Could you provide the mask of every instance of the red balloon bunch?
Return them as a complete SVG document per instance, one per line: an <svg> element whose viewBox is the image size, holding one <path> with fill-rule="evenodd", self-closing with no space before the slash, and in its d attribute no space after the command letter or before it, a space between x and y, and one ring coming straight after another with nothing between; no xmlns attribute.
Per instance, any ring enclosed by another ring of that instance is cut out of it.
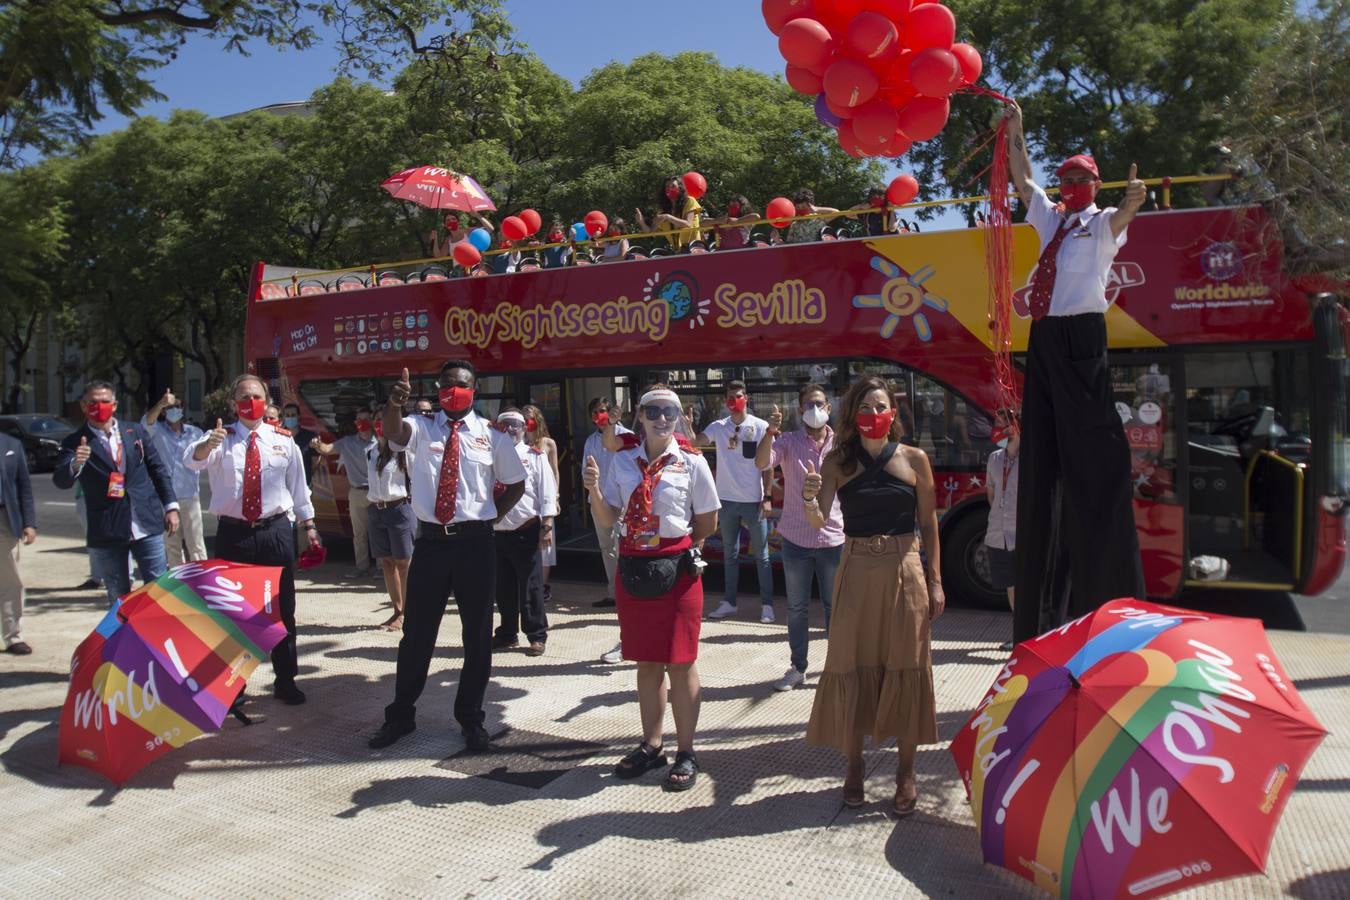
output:
<svg viewBox="0 0 1350 900"><path fill-rule="evenodd" d="M978 79L983 66L978 50L966 43L955 43L956 19L950 9L940 3L909 0L762 0L763 17L787 62L786 79L796 91L813 96L823 94L823 105L840 120L836 126L842 148L852 155L897 157L908 151L913 142L933 139L947 123L950 94Z"/></svg>

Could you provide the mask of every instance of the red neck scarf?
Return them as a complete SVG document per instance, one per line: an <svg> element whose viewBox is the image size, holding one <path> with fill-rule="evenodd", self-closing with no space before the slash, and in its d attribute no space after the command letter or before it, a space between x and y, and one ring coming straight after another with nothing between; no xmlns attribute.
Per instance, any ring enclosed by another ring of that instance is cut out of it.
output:
<svg viewBox="0 0 1350 900"><path fill-rule="evenodd" d="M641 483L631 492L623 518L624 532L622 540L625 549L639 551L649 551L659 543L659 519L652 514L653 495L665 468L676 460L676 454L668 452L650 464L639 457L634 460L641 475Z"/></svg>

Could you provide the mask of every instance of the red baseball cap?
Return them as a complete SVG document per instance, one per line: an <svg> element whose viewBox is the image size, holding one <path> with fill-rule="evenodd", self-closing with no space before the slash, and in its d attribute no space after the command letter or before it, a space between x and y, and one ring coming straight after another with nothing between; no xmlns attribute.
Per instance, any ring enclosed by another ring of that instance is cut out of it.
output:
<svg viewBox="0 0 1350 900"><path fill-rule="evenodd" d="M1100 180L1098 168L1093 158L1086 154L1076 154L1066 159L1056 170L1055 174L1062 177L1066 171L1075 168L1086 170L1096 179Z"/></svg>

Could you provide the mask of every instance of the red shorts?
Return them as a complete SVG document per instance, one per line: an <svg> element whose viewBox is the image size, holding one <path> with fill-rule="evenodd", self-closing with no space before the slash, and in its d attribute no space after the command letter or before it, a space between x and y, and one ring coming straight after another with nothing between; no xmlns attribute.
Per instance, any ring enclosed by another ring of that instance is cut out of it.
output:
<svg viewBox="0 0 1350 900"><path fill-rule="evenodd" d="M624 660L654 662L679 665L696 662L704 601L702 579L683 573L668 594L653 598L634 598L625 591L620 580L616 579L615 589Z"/></svg>

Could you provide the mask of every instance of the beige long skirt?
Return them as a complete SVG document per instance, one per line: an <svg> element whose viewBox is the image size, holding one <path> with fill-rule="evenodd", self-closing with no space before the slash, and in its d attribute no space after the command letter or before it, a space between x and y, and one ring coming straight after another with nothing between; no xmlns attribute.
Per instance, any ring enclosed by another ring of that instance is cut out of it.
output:
<svg viewBox="0 0 1350 900"><path fill-rule="evenodd" d="M825 666L816 691L806 737L809 744L831 746L847 753L851 735L872 737L874 747L887 738L916 745L938 742L931 656L929 597L920 556L910 537L847 538L835 581ZM912 544L908 552L901 553L901 539Z"/></svg>

